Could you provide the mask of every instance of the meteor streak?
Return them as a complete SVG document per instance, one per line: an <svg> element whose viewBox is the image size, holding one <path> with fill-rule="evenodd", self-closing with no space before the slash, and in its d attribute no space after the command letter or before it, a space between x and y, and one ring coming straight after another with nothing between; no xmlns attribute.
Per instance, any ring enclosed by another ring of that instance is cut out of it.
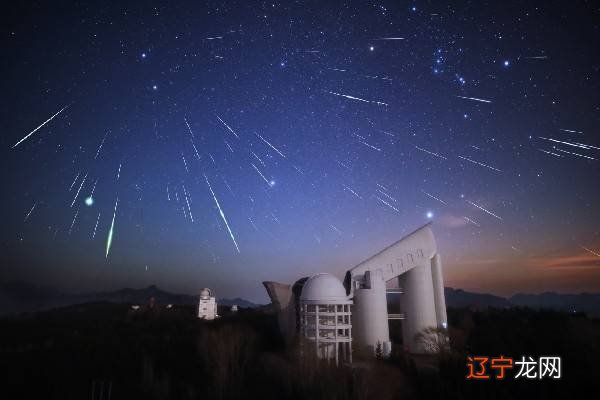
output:
<svg viewBox="0 0 600 400"><path fill-rule="evenodd" d="M468 203L494 217L500 220L504 220L502 218L493 213L478 205L467 200L466 199L467 203Z"/></svg>
<svg viewBox="0 0 600 400"><path fill-rule="evenodd" d="M24 221L25 223L28 219L30 215L35 208L37 204L37 200L32 207L26 215L24 219Z"/></svg>
<svg viewBox="0 0 600 400"><path fill-rule="evenodd" d="M385 196L391 200L395 202L397 202L397 200L383 191L378 189L377 191Z"/></svg>
<svg viewBox="0 0 600 400"><path fill-rule="evenodd" d="M256 133L255 133L259 138L275 151L284 158L285 158L285 155L276 148L268 141L261 136L260 134Z"/></svg>
<svg viewBox="0 0 600 400"><path fill-rule="evenodd" d="M539 138L550 141L563 144L588 150L592 149L599 150L600 150L600 147L584 144L576 142L571 142L563 141L551 138L539 137Z"/></svg>
<svg viewBox="0 0 600 400"><path fill-rule="evenodd" d="M68 234L71 235L72 230L78 216L79 211L79 207L76 212L72 222L69 229Z"/></svg>
<svg viewBox="0 0 600 400"><path fill-rule="evenodd" d="M427 150L419 147L417 146L414 147L419 150L434 156L438 157L442 159L447 160L447 158L438 154Z"/></svg>
<svg viewBox="0 0 600 400"><path fill-rule="evenodd" d="M591 159L591 160L595 160L595 158L580 154L572 152L569 152L565 150L559 149L557 148L556 150L561 152L577 156L584 158Z"/></svg>
<svg viewBox="0 0 600 400"><path fill-rule="evenodd" d="M61 113L71 105L67 105L40 125L20 140L14 145L12 146L13 150L15 148L21 143L27 139L37 131Z"/></svg>
<svg viewBox="0 0 600 400"><path fill-rule="evenodd" d="M212 189L208 179L204 173L204 176L210 191L219 211L220 215L222 218L225 224L238 253L240 253L240 251L234 236L230 228L226 218Z"/></svg>
<svg viewBox="0 0 600 400"><path fill-rule="evenodd" d="M192 139L190 139L196 156L198 160L201 160L201 158L195 145Z"/></svg>
<svg viewBox="0 0 600 400"><path fill-rule="evenodd" d="M259 156L255 154L252 150L249 150L256 159L258 159L258 160L263 166L267 166L265 164Z"/></svg>
<svg viewBox="0 0 600 400"><path fill-rule="evenodd" d="M342 233L338 228L331 224L328 225L334 230L334 231L340 235L342 235Z"/></svg>
<svg viewBox="0 0 600 400"><path fill-rule="evenodd" d="M78 173L71 185L69 189L69 191L71 191L78 178L79 177L81 172L78 172Z"/></svg>
<svg viewBox="0 0 600 400"><path fill-rule="evenodd" d="M465 216L462 217L466 220L466 221L471 223L477 226L478 227L482 226L481 225L473 220Z"/></svg>
<svg viewBox="0 0 600 400"><path fill-rule="evenodd" d="M484 99L472 97L459 96L455 96L459 98L471 100L486 103L490 103L493 101Z"/></svg>
<svg viewBox="0 0 600 400"><path fill-rule="evenodd" d="M561 155L553 152L541 149L538 149L539 151L552 155L556 157L562 158L565 157Z"/></svg>
<svg viewBox="0 0 600 400"><path fill-rule="evenodd" d="M381 41L388 40L405 40L405 38L403 37L381 37L383 38L378 38L374 40L383 40Z"/></svg>
<svg viewBox="0 0 600 400"><path fill-rule="evenodd" d="M567 129L559 128L559 130L570 133L577 133L582 134L585 132L573 130Z"/></svg>
<svg viewBox="0 0 600 400"><path fill-rule="evenodd" d="M190 134L193 140L195 138L191 128L185 116L184 115L184 120L188 128Z"/></svg>
<svg viewBox="0 0 600 400"><path fill-rule="evenodd" d="M441 203L445 205L447 205L448 204L444 201L426 192L422 190L422 194L423 193L429 197L440 202Z"/></svg>
<svg viewBox="0 0 600 400"><path fill-rule="evenodd" d="M275 221L276 222L280 225L281 225L280 221L279 220L275 215L275 214L271 212L272 213L270 213L272 217Z"/></svg>
<svg viewBox="0 0 600 400"><path fill-rule="evenodd" d="M95 237L96 232L100 217L101 213L99 211L96 223L93 231L92 238L93 240Z"/></svg>
<svg viewBox="0 0 600 400"><path fill-rule="evenodd" d="M86 172L86 174L83 179L79 187L71 205L72 208L74 204L85 182L88 174Z"/></svg>
<svg viewBox="0 0 600 400"><path fill-rule="evenodd" d="M271 183L271 181L266 178L256 166L252 163L251 164L253 167L265 182L270 186L272 186Z"/></svg>
<svg viewBox="0 0 600 400"><path fill-rule="evenodd" d="M100 178L97 178L94 184L91 192L89 196L90 197L92 197L95 191L96 186L99 179Z"/></svg>
<svg viewBox="0 0 600 400"><path fill-rule="evenodd" d="M122 165L120 162L117 175L117 181L118 181L120 177L120 173Z"/></svg>
<svg viewBox="0 0 600 400"><path fill-rule="evenodd" d="M188 212L190 216L191 222L194 222L193 216L191 212L190 203L188 198L188 194L186 188L184 187L186 186L182 184L183 190L184 190L184 194L188 209Z"/></svg>
<svg viewBox="0 0 600 400"><path fill-rule="evenodd" d="M482 163L475 161L465 157L459 155L458 157L465 160L478 165L494 170L498 172L502 172L502 171L498 169Z"/></svg>
<svg viewBox="0 0 600 400"><path fill-rule="evenodd" d="M343 186L345 190L347 190L352 193L352 194L360 199L361 199L363 198L354 191L354 190L343 184L341 185Z"/></svg>
<svg viewBox="0 0 600 400"><path fill-rule="evenodd" d="M380 105L389 105L386 103L376 101L372 101L360 98L353 96L347 95L329 91L324 91L327 93L346 98L352 100L364 102L368 103L372 103Z"/></svg>
<svg viewBox="0 0 600 400"><path fill-rule="evenodd" d="M107 131L102 140L100 144L96 154L94 158L94 159L98 159L97 158L102 148L104 143L107 136L110 131Z"/></svg>
<svg viewBox="0 0 600 400"><path fill-rule="evenodd" d="M217 117L222 124L237 138L239 139L239 136L234 132L230 126L226 123L217 115Z"/></svg>
<svg viewBox="0 0 600 400"><path fill-rule="evenodd" d="M583 246L581 246L582 248L583 249L594 255L598 257L600 257L600 254Z"/></svg>
<svg viewBox="0 0 600 400"><path fill-rule="evenodd" d="M379 201L386 205L394 210L394 211L398 212L400 211L389 203L377 196L375 196Z"/></svg>
<svg viewBox="0 0 600 400"><path fill-rule="evenodd" d="M116 213L118 202L118 196L116 199L111 226L108 233L106 247L106 253L105 257L108 258L108 257L112 243Z"/></svg>
<svg viewBox="0 0 600 400"><path fill-rule="evenodd" d="M181 155L185 168L186 172L190 173L189 172L189 171L186 160L182 152Z"/></svg>
<svg viewBox="0 0 600 400"><path fill-rule="evenodd" d="M363 141L359 140L359 144L360 143L368 147L380 152L383 150L379 148L378 148L367 143Z"/></svg>

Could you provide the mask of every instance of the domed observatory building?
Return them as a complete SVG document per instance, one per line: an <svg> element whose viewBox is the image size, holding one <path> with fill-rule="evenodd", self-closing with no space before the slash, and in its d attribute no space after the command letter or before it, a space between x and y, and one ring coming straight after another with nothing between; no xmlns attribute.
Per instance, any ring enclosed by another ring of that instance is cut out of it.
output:
<svg viewBox="0 0 600 400"><path fill-rule="evenodd" d="M311 351L310 347L314 347L317 356L321 359L335 360L336 365L342 362L352 362L352 352L351 345L352 339L351 306L352 302L346 294L345 288L338 279L328 273L322 273L311 276L302 287L300 298L300 330L305 343L309 346L302 351Z"/></svg>
<svg viewBox="0 0 600 400"><path fill-rule="evenodd" d="M211 290L207 288L203 288L200 293L200 296L198 310L198 318L209 320L214 320L217 316L217 305L216 300Z"/></svg>

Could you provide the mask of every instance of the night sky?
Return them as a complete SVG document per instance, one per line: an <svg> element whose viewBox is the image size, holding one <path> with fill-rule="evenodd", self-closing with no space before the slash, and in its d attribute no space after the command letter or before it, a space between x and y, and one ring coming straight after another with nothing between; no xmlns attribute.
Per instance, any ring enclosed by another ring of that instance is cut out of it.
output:
<svg viewBox="0 0 600 400"><path fill-rule="evenodd" d="M239 297L266 302L261 280L289 282L314 272L329 271L341 278L347 269L431 220L443 260L446 286L505 295L521 292L600 291L600 10L597 1L308 2L74 2L16 2L2 11L2 131L0 149L2 180L1 281L24 281L78 292L155 285L174 292L196 293L206 285L220 297Z"/></svg>

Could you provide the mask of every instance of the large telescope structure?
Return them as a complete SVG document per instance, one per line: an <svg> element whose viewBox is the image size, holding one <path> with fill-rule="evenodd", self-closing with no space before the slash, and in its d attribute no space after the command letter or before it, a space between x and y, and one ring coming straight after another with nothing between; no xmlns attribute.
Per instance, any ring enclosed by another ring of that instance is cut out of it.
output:
<svg viewBox="0 0 600 400"><path fill-rule="evenodd" d="M429 223L420 228L360 263L346 273L343 285L332 275L323 273L300 279L292 285L270 282L263 282L278 314L279 326L287 342L291 343L300 337L316 346L316 353L319 357L347 361L352 359L348 344L372 354L380 349L384 356L390 354L391 346L388 320L393 319L401 320L402 330L402 345L408 352L423 353L427 351L417 338L418 334L429 328L447 329L447 320L441 260L431 227ZM400 294L400 313L388 314L388 293ZM343 349L343 354L338 354L339 349Z"/></svg>

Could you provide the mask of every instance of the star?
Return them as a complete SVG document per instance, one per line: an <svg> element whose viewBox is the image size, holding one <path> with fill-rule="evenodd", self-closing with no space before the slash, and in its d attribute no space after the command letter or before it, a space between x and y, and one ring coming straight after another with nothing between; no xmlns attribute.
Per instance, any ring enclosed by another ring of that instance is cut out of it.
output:
<svg viewBox="0 0 600 400"><path fill-rule="evenodd" d="M426 214L426 216L428 219L432 219L434 215L432 211L428 211Z"/></svg>
<svg viewBox="0 0 600 400"><path fill-rule="evenodd" d="M92 196L90 196L85 199L85 204L88 206L92 206L94 202L94 200Z"/></svg>
<svg viewBox="0 0 600 400"><path fill-rule="evenodd" d="M370 51L374 51L374 46L370 46L369 49Z"/></svg>

